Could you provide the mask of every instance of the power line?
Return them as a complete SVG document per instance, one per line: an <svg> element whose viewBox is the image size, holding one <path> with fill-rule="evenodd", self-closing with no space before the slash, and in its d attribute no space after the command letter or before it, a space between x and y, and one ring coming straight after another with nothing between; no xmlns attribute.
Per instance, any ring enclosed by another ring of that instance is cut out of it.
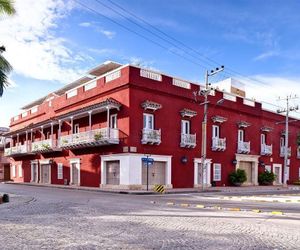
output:
<svg viewBox="0 0 300 250"><path fill-rule="evenodd" d="M195 53L206 60L205 64L206 63L212 66L219 65L220 65L220 63L204 55L198 51L186 44L164 32L142 18L138 16L132 12L128 10L111 0L106 0L126 13L140 21L145 24L149 26L156 31L163 35L169 39L174 41L176 42L185 48ZM237 71L228 67L226 67L227 71L232 72L231 74L233 73L242 77L249 80L264 84L265 85L268 83L246 76L245 76ZM94 0L96 1L104 6L116 12L113 8L109 7L98 0ZM133 23L134 23L139 26L142 26L135 22L130 19L126 17L126 19L128 19ZM153 34L153 32L149 31L149 29L142 28L144 29ZM197 57L197 59L202 61L204 62L204 60ZM173 43L169 42L170 43L177 47L178 49L178 46ZM206 61L208 61L211 63L207 63ZM187 53L185 49L184 52L186 52Z"/></svg>
<svg viewBox="0 0 300 250"><path fill-rule="evenodd" d="M141 37L149 42L150 42L170 52L175 55L176 55L188 61L205 69L206 69L206 67L193 60L178 53L159 43L129 28L122 24L103 14L93 9L77 0L72 0L82 7L106 19L107 19L117 25L134 34L140 37Z"/></svg>

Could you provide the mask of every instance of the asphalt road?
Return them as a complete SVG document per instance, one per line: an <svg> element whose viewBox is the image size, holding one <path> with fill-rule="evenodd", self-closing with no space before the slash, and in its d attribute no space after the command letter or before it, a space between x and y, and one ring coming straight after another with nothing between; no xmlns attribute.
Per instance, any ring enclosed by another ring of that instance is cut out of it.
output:
<svg viewBox="0 0 300 250"><path fill-rule="evenodd" d="M0 205L0 235L1 249L299 249L300 243L300 213L298 204L277 204L229 201L220 199L220 194L204 194L136 195L114 194L87 191L5 184L0 184L0 193L9 193L11 198L10 203ZM257 213L242 211L232 211L207 208L184 207L180 204L188 203L195 204L206 204L211 207L218 203L220 206L258 208L264 207L270 211L276 209L284 210L288 213L282 215L273 215L269 212ZM169 203L173 201L175 205L169 205Z"/></svg>

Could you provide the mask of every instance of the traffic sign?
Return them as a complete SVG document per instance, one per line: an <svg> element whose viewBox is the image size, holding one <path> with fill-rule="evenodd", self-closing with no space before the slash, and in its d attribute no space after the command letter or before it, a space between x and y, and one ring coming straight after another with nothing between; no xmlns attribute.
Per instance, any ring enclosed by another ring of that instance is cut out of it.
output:
<svg viewBox="0 0 300 250"><path fill-rule="evenodd" d="M149 162L147 163L153 164L154 163L154 159L153 158L149 158L143 157L142 160L144 162Z"/></svg>

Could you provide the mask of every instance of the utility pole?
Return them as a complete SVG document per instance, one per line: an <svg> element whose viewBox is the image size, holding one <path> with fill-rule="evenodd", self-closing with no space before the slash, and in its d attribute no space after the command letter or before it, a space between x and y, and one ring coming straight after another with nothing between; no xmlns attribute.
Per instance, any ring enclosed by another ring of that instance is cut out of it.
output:
<svg viewBox="0 0 300 250"><path fill-rule="evenodd" d="M277 110L277 113L286 113L285 120L285 136L284 155L284 168L283 181L283 185L286 186L287 184L287 174L288 156L288 149L289 137L288 139L289 133L289 126L288 128L289 122L289 112L298 110L298 106L290 106L289 101L293 99L297 99L298 98L296 95L294 96L289 95L284 98L279 98L279 100L283 100L286 101L286 108Z"/></svg>
<svg viewBox="0 0 300 250"><path fill-rule="evenodd" d="M198 94L202 96L204 96L204 102L199 105L204 105L204 116L202 124L202 143L201 154L202 164L201 162L202 167L201 171L202 179L202 192L204 189L204 168L206 168L206 164L207 144L207 121L208 105L209 101L208 100L208 95L211 93L212 89L208 80L209 76L212 76L224 70L224 66L221 66L221 68L216 68L216 69L209 72L206 70L205 77L205 89L200 90Z"/></svg>

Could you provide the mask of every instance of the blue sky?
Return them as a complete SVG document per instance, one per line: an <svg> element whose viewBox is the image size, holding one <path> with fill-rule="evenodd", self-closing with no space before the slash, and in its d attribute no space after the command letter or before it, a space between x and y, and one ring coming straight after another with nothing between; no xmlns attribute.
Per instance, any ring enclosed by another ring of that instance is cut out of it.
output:
<svg viewBox="0 0 300 250"><path fill-rule="evenodd" d="M210 80L217 81L234 75L230 69L248 78L240 79L246 84L247 96L281 105L276 99L285 94L300 94L300 74L298 65L300 60L300 16L297 12L300 8L300 1L294 0L285 1L231 0L184 0L168 0L163 1L151 0L111 0L181 42L196 50L199 54L190 51L192 57L170 44L160 40L114 12L104 7L101 3L121 12L133 21L133 17L119 9L108 0L75 0L100 13L91 12L73 1L51 0L16 0L17 15L13 18L0 18L0 42L6 45L7 51L5 55L14 67L14 71L10 76L11 86L0 100L0 126L8 126L10 117L19 114L22 106L59 88L80 76L87 70L107 60L111 60L123 63L138 63L144 66L186 79L199 82L203 81L205 69L210 69L219 65L206 60L206 57L225 66L225 71ZM103 17L99 14L105 15L116 22L160 44L162 48L134 34ZM193 63L173 53L189 58Z"/></svg>

